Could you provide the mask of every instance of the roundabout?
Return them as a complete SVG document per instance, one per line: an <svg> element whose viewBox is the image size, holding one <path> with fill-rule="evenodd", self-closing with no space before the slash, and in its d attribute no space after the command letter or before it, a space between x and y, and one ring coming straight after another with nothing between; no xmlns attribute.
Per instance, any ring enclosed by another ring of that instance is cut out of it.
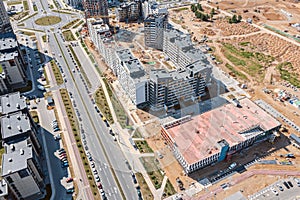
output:
<svg viewBox="0 0 300 200"><path fill-rule="evenodd" d="M44 16L46 17L42 17L36 20L35 19L35 24L42 26L48 26L56 24L62 21L61 17L55 16Z"/></svg>

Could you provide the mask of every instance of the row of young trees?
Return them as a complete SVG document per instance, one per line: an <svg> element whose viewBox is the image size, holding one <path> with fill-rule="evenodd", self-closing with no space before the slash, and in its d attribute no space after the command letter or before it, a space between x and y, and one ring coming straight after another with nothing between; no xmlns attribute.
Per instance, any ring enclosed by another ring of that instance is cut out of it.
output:
<svg viewBox="0 0 300 200"><path fill-rule="evenodd" d="M202 4L197 3L199 4L193 4L191 5L191 9L195 14L196 18L197 18L203 21L208 21L209 19L213 20L212 19L215 13L215 9L213 7L211 10L210 14L206 14L201 12L204 11L201 5Z"/></svg>
<svg viewBox="0 0 300 200"><path fill-rule="evenodd" d="M233 15L232 18L229 18L229 22L230 24L234 23L238 23L241 22L242 18L242 16L241 15L235 16L237 15Z"/></svg>

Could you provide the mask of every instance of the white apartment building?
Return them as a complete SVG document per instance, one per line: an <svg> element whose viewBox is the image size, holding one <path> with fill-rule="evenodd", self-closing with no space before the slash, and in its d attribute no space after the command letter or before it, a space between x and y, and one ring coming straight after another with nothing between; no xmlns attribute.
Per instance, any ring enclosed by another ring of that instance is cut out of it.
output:
<svg viewBox="0 0 300 200"><path fill-rule="evenodd" d="M131 100L135 105L138 105L147 102L148 100L147 85L148 81L145 76L145 72L141 64L138 59L135 58L132 54L129 49L125 49L117 51L116 50L116 54L118 59L118 70L119 68L118 75L118 79L123 89L127 94Z"/></svg>
<svg viewBox="0 0 300 200"><path fill-rule="evenodd" d="M97 19L93 18L89 18L87 21L88 31L89 31L90 39L98 50L99 44L99 40L105 36L108 35L110 35L109 26L106 24L104 22L101 18Z"/></svg>
<svg viewBox="0 0 300 200"><path fill-rule="evenodd" d="M26 141L20 141L22 142L15 143L13 148L8 148L10 152L3 154L2 161L2 176L8 185L8 187L12 193L15 198L19 200L26 200L39 199L44 196L44 191L45 185L44 183L41 166L39 164L39 160L37 156L32 147L27 144Z"/></svg>
<svg viewBox="0 0 300 200"><path fill-rule="evenodd" d="M205 89L206 85L210 80L212 70L212 66L201 62L202 61L198 61L194 63L189 65L185 69L181 69L169 72L165 70L153 70L150 72L149 91L149 102L150 106L154 109L160 109L165 108L166 110L180 104L181 101L186 101L190 100L194 101L198 99L202 96L206 94Z"/></svg>
<svg viewBox="0 0 300 200"><path fill-rule="evenodd" d="M166 13L159 13L157 14L152 14L148 15L146 19L144 21L144 38L145 46L161 50L163 49L163 44L164 32L167 28L168 24L168 14Z"/></svg>
<svg viewBox="0 0 300 200"><path fill-rule="evenodd" d="M197 61L197 60L201 60L203 62L208 64L209 63L204 53L199 49L194 48L194 44L192 42L190 38L190 35L183 34L183 33L179 31L174 29L169 29L171 30L167 30L164 32L163 47L163 51L167 58L171 60L178 68L184 68L188 65Z"/></svg>
<svg viewBox="0 0 300 200"><path fill-rule="evenodd" d="M28 112L24 112L24 108L21 97L19 102L14 98L19 94L14 92L12 98L9 98L9 95L1 96L1 109L2 107L1 128L2 144L5 149L2 159L2 176L8 185L9 190L16 199L23 199L27 200L36 199L41 199L45 194L45 187L44 178L41 165L42 148L36 135L37 131L36 127Z"/></svg>
<svg viewBox="0 0 300 200"><path fill-rule="evenodd" d="M0 91L2 94L6 93L13 88L21 87L25 85L26 83L25 65L22 56L18 43L14 34L12 33L7 33L5 34L0 34L0 80L1 78L0 85Z"/></svg>

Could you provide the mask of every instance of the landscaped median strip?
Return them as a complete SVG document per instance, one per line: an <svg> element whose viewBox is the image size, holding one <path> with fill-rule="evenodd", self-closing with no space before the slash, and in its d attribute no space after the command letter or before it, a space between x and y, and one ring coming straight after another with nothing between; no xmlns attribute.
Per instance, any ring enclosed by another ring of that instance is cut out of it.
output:
<svg viewBox="0 0 300 200"><path fill-rule="evenodd" d="M70 44L69 46L68 46L77 64L80 69L81 73L83 76L89 88L91 88L91 84L83 68L82 67L82 66L75 52L74 51L74 50Z"/></svg>
<svg viewBox="0 0 300 200"><path fill-rule="evenodd" d="M89 182L90 185L94 196L98 196L99 195L98 190L95 183L94 177L90 168L89 163L86 157L81 140L80 135L79 129L78 122L75 116L77 116L76 115L72 106L72 104L68 94L68 91L65 89L60 89L60 93L68 116L69 121L71 125L72 131L74 135L76 141L77 147L80 153L81 158L83 162L85 171L87 175Z"/></svg>
<svg viewBox="0 0 300 200"><path fill-rule="evenodd" d="M97 138L101 147L101 149L105 157L108 162L108 166L109 165L113 176L116 182L122 197L122 199L126 199L124 192L117 177L114 169L111 163L105 150L102 142L98 134L96 134L95 135ZM62 55L67 65L69 71L71 72L71 68L70 67L61 48L60 43L59 43L55 34L53 34L56 41L58 45ZM97 130L94 124L93 122L92 124L92 118L89 113L90 112L87 112L87 115L91 123L93 129L95 133L97 132ZM80 93L78 93L80 98L83 103L83 105L86 111L88 111L85 101L82 97ZM76 86L77 91L79 91L78 85L77 84L72 73L71 74L71 76L74 82L75 88Z"/></svg>

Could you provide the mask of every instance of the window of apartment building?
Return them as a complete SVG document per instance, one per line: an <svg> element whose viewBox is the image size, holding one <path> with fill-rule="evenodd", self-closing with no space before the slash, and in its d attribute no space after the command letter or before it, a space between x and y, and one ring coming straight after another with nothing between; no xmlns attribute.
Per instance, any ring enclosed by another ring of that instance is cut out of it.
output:
<svg viewBox="0 0 300 200"><path fill-rule="evenodd" d="M13 181L11 177L9 175L6 179L8 183L13 183Z"/></svg>
<svg viewBox="0 0 300 200"><path fill-rule="evenodd" d="M10 65L11 66L15 66L16 65L14 60L10 60L8 61Z"/></svg>
<svg viewBox="0 0 300 200"><path fill-rule="evenodd" d="M21 178L23 178L29 176L29 174L27 170L25 169L22 170L18 172L18 173Z"/></svg>

